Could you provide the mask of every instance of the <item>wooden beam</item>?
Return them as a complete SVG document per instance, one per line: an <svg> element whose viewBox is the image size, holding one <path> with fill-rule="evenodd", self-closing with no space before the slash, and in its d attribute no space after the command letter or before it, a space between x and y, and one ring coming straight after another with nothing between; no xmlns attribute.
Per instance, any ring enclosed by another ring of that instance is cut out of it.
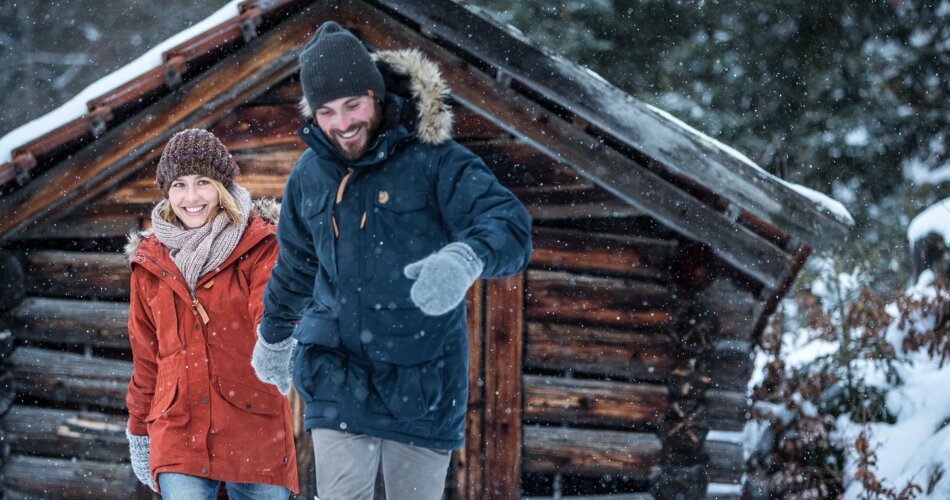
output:
<svg viewBox="0 0 950 500"><path fill-rule="evenodd" d="M674 306L670 290L666 286L652 282L629 279L598 277L562 272L543 271L530 269L527 273L527 298L524 316L530 320L571 322L592 325L605 325L636 328L666 328L673 316Z"/></svg>
<svg viewBox="0 0 950 500"><path fill-rule="evenodd" d="M522 86L578 116L607 135L655 161L652 167L665 176L697 183L771 224L806 241L811 246L827 249L837 248L847 235L848 227L831 212L800 195L760 169L741 160L728 148L701 136L676 120L633 99L626 93L575 64L551 57L525 42L523 38L457 4L448 3L442 8L434 10L426 0L378 0L388 9L410 19L443 43L476 59L483 64L505 74ZM484 97L473 102L488 100Z"/></svg>
<svg viewBox="0 0 950 500"><path fill-rule="evenodd" d="M556 114L499 82L448 51L436 46L413 30L359 0L351 0L340 11L340 19L372 45L384 49L415 46L440 65L441 73L448 81L455 99L471 110L491 120L515 136L560 162L573 168L577 173L689 239L709 244L725 262L769 288L775 288L789 265L789 257L764 238L737 224L730 218L686 193L649 169L560 118ZM384 4L413 18L425 20L434 13L416 12L423 4L412 0L405 10L386 0ZM446 10L466 10L454 4L446 4ZM480 26L485 22L472 16Z"/></svg>
<svg viewBox="0 0 950 500"><path fill-rule="evenodd" d="M497 139L488 141L471 141L464 143L466 147L482 158L503 185L511 189L526 188L541 186L551 186L568 185L585 181L568 166L562 165L530 144L520 141L508 139Z"/></svg>
<svg viewBox="0 0 950 500"><path fill-rule="evenodd" d="M5 464L0 475L4 492L4 497L10 499L43 498L96 499L107 498L135 498L138 482L132 472L130 465L111 461L103 462L13 455Z"/></svg>
<svg viewBox="0 0 950 500"><path fill-rule="evenodd" d="M661 464L663 457L662 443L657 436L651 433L626 432L572 428L536 426L524 426L524 467L526 471L541 473L570 473L586 476L612 475L629 477L635 479L648 479ZM741 444L715 441L707 441L704 451L710 458L708 469L710 482L736 483L741 481L744 462Z"/></svg>
<svg viewBox="0 0 950 500"><path fill-rule="evenodd" d="M72 346L77 345L129 349L129 343L127 331L129 303L41 298L31 297L26 299L8 313L6 317L15 338L35 342L52 343Z"/></svg>
<svg viewBox="0 0 950 500"><path fill-rule="evenodd" d="M471 112L463 107L453 106L453 138L459 141L475 139L497 139L509 136L505 131L490 121L479 115Z"/></svg>
<svg viewBox="0 0 950 500"><path fill-rule="evenodd" d="M22 301L25 296L27 288L27 276L24 271L24 267L16 254L9 252L0 252L0 313L16 305Z"/></svg>
<svg viewBox="0 0 950 500"><path fill-rule="evenodd" d="M484 426L485 422L485 399L483 374L485 373L484 357L485 337L485 281L477 280L470 289L467 295L467 321L469 348L469 388L465 429L465 444L463 449L458 452L456 472L456 497L460 499L475 500L482 498L484 486L483 467L485 452Z"/></svg>
<svg viewBox="0 0 950 500"><path fill-rule="evenodd" d="M83 299L118 299L129 300L130 272L125 256L118 253L42 250L27 253L26 260L29 277L26 288L30 294L52 297Z"/></svg>
<svg viewBox="0 0 950 500"><path fill-rule="evenodd" d="M677 241L608 234L556 229L535 226L532 231L533 254L531 260L532 266L566 271L604 273L657 280L667 280L669 276L667 271L668 259L677 246Z"/></svg>
<svg viewBox="0 0 950 500"><path fill-rule="evenodd" d="M270 146L303 144L302 140L296 135L296 131L305 122L296 104L286 104L282 105L244 105L225 114L208 129L232 152L244 149L253 149Z"/></svg>
<svg viewBox="0 0 950 500"><path fill-rule="evenodd" d="M126 409L125 398L132 373L132 363L102 358L89 358L76 354L29 347L18 347L7 361L14 376L15 386L18 394L49 401L82 404L118 409Z"/></svg>
<svg viewBox="0 0 950 500"><path fill-rule="evenodd" d="M524 395L524 417L526 421L576 425L583 424L622 426L633 428L645 428L654 427L662 421L668 402L668 391L663 385L637 384L601 380L579 379L531 375L523 375Z"/></svg>
<svg viewBox="0 0 950 500"><path fill-rule="evenodd" d="M82 460L98 460L110 462L122 459L128 454L128 444L125 434L127 420L125 416L100 413L14 405L0 422L0 428L3 432L5 445L15 454L36 455L59 458L72 458Z"/></svg>
<svg viewBox="0 0 950 500"><path fill-rule="evenodd" d="M664 383L681 360L674 350L671 339L661 332L611 329L599 327L576 326L542 322L527 321L526 332L524 365L531 369L569 371L590 375L596 375L631 381L646 381ZM720 350L718 342L710 360L709 372L714 388L733 391L744 391L752 366L751 358L746 351Z"/></svg>
<svg viewBox="0 0 950 500"><path fill-rule="evenodd" d="M546 473L571 473L580 475L597 476L607 474L624 476L636 479L647 479L660 464L662 459L662 444L655 434L649 433L625 432L556 427L532 426L524 426L524 469L529 472Z"/></svg>
<svg viewBox="0 0 950 500"><path fill-rule="evenodd" d="M661 384L637 383L535 375L523 375L525 421L556 424L621 426L633 430L657 429L668 409L669 399L667 388ZM745 423L746 397L744 392L718 391L708 391L704 401L709 415L710 429L737 431L742 429Z"/></svg>
<svg viewBox="0 0 950 500"><path fill-rule="evenodd" d="M489 281L487 286L485 360L485 458L483 471L485 495L491 498L518 498L520 489L521 451L522 434L521 429L522 390L521 385L523 333L523 304L524 297L523 274Z"/></svg>
<svg viewBox="0 0 950 500"><path fill-rule="evenodd" d="M168 139L176 132L189 127L208 127L229 110L260 95L269 88L297 71L297 51L312 34L313 27L334 14L332 7L320 4L295 16L247 45L148 109L149 120L131 120L111 131L24 188L0 199L0 212L11 215L0 220L0 243L17 233L29 230L30 226L42 219L50 223L86 201L110 188L157 157Z"/></svg>
<svg viewBox="0 0 950 500"><path fill-rule="evenodd" d="M54 224L42 225L38 224L31 230L16 233L11 239L22 241L49 240L83 240L107 238L125 238L130 232L140 230L143 226L143 221L150 213L153 203L148 206L143 205L139 206L120 204L103 204L96 201L72 211Z"/></svg>

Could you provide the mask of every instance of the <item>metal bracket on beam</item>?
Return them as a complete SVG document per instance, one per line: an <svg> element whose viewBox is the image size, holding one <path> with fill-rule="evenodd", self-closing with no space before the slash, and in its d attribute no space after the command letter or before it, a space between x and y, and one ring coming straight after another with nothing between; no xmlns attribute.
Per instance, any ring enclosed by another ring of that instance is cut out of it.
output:
<svg viewBox="0 0 950 500"><path fill-rule="evenodd" d="M166 85L173 90L181 86L183 82L183 74L187 69L187 62L184 57L179 55L171 58L164 64L165 69L164 73Z"/></svg>
<svg viewBox="0 0 950 500"><path fill-rule="evenodd" d="M729 203L725 214L732 222L737 223L742 213L742 209L737 204L733 203Z"/></svg>
<svg viewBox="0 0 950 500"><path fill-rule="evenodd" d="M101 107L92 111L92 116L88 124L90 131L95 138L98 138L106 132L108 127L108 122L112 120L113 116L109 107Z"/></svg>
<svg viewBox="0 0 950 500"><path fill-rule="evenodd" d="M37 163L36 159L30 151L16 156L13 161L13 165L14 179L18 186L22 187L31 180L31 176L29 170L35 167Z"/></svg>
<svg viewBox="0 0 950 500"><path fill-rule="evenodd" d="M260 9L256 7L249 9L241 13L241 20L239 24L239 28L245 43L257 38L259 34L256 27L261 24Z"/></svg>
<svg viewBox="0 0 950 500"><path fill-rule="evenodd" d="M499 68L496 72L495 80L505 87L510 87L512 80L511 74Z"/></svg>

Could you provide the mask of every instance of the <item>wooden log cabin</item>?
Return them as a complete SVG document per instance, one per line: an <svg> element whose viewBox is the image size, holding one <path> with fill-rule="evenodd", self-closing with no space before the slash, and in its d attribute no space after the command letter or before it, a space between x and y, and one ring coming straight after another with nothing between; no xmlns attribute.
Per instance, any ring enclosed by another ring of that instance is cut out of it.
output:
<svg viewBox="0 0 950 500"><path fill-rule="evenodd" d="M297 53L318 25L329 19L342 23L375 50L417 47L438 64L452 91L454 138L476 152L531 211L535 250L528 271L514 278L477 282L469 296L471 384L465 448L454 455L445 498L738 498L745 463L737 435L746 421L752 348L768 318L813 250L831 250L846 237L850 223L824 206L796 192L725 147L658 110L637 101L581 67L550 56L477 11L448 0L242 1L235 17L164 53L164 64L89 102L86 114L14 149L11 161L0 165L0 332L2 454L0 480L8 498L147 498L126 464L124 397L131 367L126 329L129 272L120 250L128 232L146 227L150 208L160 197L153 181L157 159L168 137L187 127L204 127L221 137L242 168L238 181L257 196L281 197L285 178L305 146L294 132L300 125ZM309 437L298 433L303 498L313 498Z"/></svg>

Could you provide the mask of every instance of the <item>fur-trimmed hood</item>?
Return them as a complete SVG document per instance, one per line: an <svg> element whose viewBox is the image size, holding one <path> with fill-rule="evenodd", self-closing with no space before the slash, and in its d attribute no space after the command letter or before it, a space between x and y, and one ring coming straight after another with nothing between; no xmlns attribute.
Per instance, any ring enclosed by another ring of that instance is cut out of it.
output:
<svg viewBox="0 0 950 500"><path fill-rule="evenodd" d="M377 51L372 56L384 78L387 92L399 95L413 103L417 116L416 135L421 142L429 144L440 144L451 138L453 116L447 100L450 89L442 77L438 66L417 49ZM313 116L313 110L304 96L300 103L301 112L309 121Z"/></svg>
<svg viewBox="0 0 950 500"><path fill-rule="evenodd" d="M253 200L251 211L257 213L261 219L270 224L275 226L278 224L280 212L280 203L271 198L262 198ZM139 231L132 231L127 237L127 242L124 248L124 251L127 261L131 261L138 250L141 243L153 234L151 229Z"/></svg>

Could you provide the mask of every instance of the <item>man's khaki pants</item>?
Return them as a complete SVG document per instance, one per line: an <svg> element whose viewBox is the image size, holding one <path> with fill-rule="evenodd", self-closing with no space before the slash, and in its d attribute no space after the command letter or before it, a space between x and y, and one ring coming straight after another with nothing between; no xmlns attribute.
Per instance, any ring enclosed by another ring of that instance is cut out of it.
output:
<svg viewBox="0 0 950 500"><path fill-rule="evenodd" d="M320 500L373 500L378 467L381 463L387 500L438 500L442 498L450 456L450 452L413 446L370 436L347 433L330 429L315 428L311 430L314 447L317 495Z"/></svg>

